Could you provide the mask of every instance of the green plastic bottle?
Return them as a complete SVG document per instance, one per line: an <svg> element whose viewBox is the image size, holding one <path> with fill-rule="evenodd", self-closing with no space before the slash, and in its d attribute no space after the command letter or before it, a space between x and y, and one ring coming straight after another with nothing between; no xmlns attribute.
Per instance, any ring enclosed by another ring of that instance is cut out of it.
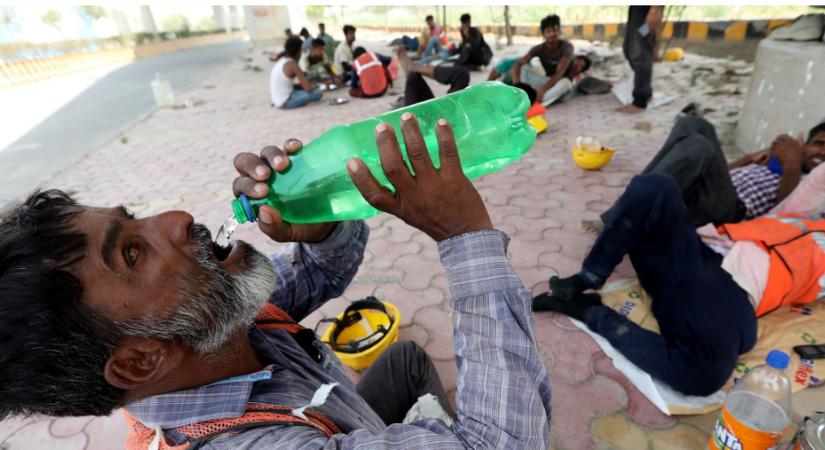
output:
<svg viewBox="0 0 825 450"><path fill-rule="evenodd" d="M346 168L347 161L354 157L362 159L379 182L392 189L381 169L379 154L374 138L374 129L380 122L388 122L395 128L405 160L409 163L400 130L400 115L410 111L417 117L423 137L435 165L439 165L438 150L435 128L437 120L443 117L452 125L464 173L472 179L497 170L516 160L530 149L536 138L536 132L526 121L525 115L530 105L527 95L522 90L496 82L484 82L445 96L393 111L348 125L337 126L306 145L297 153L290 156L291 166L269 179L270 193L265 199L251 199L243 195L231 202L235 220L239 223L255 221L260 206L265 203L279 210L285 220L294 223L310 223L368 218L379 212L366 202L352 182Z"/></svg>

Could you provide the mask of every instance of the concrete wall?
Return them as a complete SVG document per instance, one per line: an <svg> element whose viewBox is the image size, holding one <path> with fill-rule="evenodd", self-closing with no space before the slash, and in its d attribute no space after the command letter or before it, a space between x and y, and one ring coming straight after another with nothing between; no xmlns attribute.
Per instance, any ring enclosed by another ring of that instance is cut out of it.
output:
<svg viewBox="0 0 825 450"><path fill-rule="evenodd" d="M806 42L778 41L765 39L758 46L754 70L742 113L736 132L736 144L742 151L751 152L768 147L777 134L788 133L795 136L799 133L806 133L811 128L825 119L825 43L816 41Z"/></svg>

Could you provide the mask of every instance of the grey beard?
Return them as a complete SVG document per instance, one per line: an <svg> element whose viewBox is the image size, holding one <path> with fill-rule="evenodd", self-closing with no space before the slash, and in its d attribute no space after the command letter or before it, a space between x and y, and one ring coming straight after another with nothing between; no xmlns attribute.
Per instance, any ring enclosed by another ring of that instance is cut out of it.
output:
<svg viewBox="0 0 825 450"><path fill-rule="evenodd" d="M195 224L193 228L193 238L196 243L195 261L199 273L177 292L182 302L171 314L145 316L137 320L119 324L119 331L127 336L164 340L178 340L200 354L207 355L214 353L228 343L232 336L249 323L261 309L276 287L275 273L270 261L262 254L250 246L246 250L243 265L246 269L240 275L232 275L218 265L212 255L211 242L203 225Z"/></svg>

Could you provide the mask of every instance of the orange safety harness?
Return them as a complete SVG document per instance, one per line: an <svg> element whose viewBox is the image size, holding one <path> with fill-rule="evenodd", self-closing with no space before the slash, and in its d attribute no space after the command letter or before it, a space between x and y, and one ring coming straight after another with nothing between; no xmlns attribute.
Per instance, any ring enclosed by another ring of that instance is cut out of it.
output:
<svg viewBox="0 0 825 450"><path fill-rule="evenodd" d="M235 418L223 418L177 427L176 431L190 438L190 442L176 446L168 445L163 438L159 440L158 450L196 450L220 435L228 433L238 433L255 428L278 425L297 425L314 427L329 437L341 433L340 427L324 416L309 409L304 410L305 419L292 414L294 407L284 405L249 403L243 416ZM282 329L293 335L311 331L296 323L286 312L271 304L267 304L262 312L258 314L254 322L256 327L263 330ZM147 450L156 438L154 429L147 427L126 413L125 414L129 427L125 450Z"/></svg>

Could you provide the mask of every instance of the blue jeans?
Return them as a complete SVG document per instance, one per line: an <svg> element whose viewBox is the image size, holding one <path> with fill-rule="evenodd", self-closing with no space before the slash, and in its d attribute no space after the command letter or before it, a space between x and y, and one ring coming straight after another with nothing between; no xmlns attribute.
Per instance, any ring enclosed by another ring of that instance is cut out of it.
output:
<svg viewBox="0 0 825 450"><path fill-rule="evenodd" d="M432 58L431 54L434 50L437 54L436 58L446 58L450 55L449 50L442 46L440 42L438 37L432 37L429 41L422 54L421 63L427 62Z"/></svg>
<svg viewBox="0 0 825 450"><path fill-rule="evenodd" d="M660 334L646 330L609 307L601 305L588 308L584 320L589 328L604 337L628 359L653 377L684 394L706 396L721 388L731 375L739 355L751 349L755 343L757 330L755 314L747 295L721 266L722 257L703 243L697 233L678 184L669 176L657 172L634 177L623 194L607 214L604 228L582 265L582 271L588 278L605 280L627 254L643 288L652 298L651 310L660 325Z"/></svg>
<svg viewBox="0 0 825 450"><path fill-rule="evenodd" d="M312 102L319 101L322 97L322 91L318 88L313 91L309 92L302 90L294 90L290 97L285 104L285 109L295 109L306 105Z"/></svg>

